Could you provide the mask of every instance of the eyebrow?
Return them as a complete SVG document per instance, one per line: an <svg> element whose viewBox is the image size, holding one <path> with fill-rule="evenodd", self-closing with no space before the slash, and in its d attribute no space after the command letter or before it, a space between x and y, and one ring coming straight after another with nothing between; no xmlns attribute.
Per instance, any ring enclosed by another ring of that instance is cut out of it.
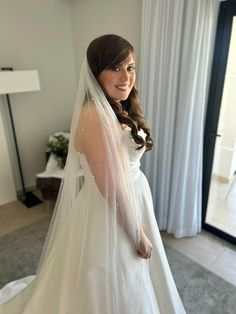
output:
<svg viewBox="0 0 236 314"><path fill-rule="evenodd" d="M135 62L132 62L128 64L128 66L133 65L135 65ZM119 63L118 66L122 66L123 64L124 63Z"/></svg>

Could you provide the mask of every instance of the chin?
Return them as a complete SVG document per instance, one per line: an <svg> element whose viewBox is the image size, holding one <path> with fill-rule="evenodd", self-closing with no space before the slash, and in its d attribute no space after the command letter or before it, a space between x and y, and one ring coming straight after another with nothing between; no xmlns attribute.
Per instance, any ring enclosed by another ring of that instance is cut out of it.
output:
<svg viewBox="0 0 236 314"><path fill-rule="evenodd" d="M127 100L128 96L124 98L120 98L119 102L120 101L124 101Z"/></svg>
<svg viewBox="0 0 236 314"><path fill-rule="evenodd" d="M127 100L127 99L129 95L130 94L127 94L119 97L119 101L123 101Z"/></svg>
<svg viewBox="0 0 236 314"><path fill-rule="evenodd" d="M123 94L118 94L111 96L110 97L116 101L118 102L127 100L127 98L128 98L130 93L127 93Z"/></svg>

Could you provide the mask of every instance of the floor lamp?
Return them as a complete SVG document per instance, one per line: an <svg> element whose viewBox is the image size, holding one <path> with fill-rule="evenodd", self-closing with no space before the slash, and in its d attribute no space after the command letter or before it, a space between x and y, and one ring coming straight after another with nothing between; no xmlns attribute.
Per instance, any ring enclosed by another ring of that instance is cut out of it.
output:
<svg viewBox="0 0 236 314"><path fill-rule="evenodd" d="M21 162L17 139L14 122L11 106L10 98L9 94L16 93L25 92L36 91L40 90L40 86L38 74L38 71L35 70L31 71L13 71L13 68L9 68L3 67L5 68L1 68L0 75L0 95L5 95L6 97L8 109L11 125L12 131L15 147L19 171L21 182L21 186L22 190L18 194L18 199L24 203L27 207L31 207L36 205L42 202L40 199L35 196L32 192L26 191Z"/></svg>

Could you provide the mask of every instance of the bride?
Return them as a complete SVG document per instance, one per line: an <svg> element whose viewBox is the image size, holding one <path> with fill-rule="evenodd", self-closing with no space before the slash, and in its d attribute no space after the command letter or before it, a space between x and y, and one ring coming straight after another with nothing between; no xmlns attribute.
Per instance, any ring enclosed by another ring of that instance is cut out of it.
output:
<svg viewBox="0 0 236 314"><path fill-rule="evenodd" d="M153 144L149 130L142 116L135 80L135 69L134 50L129 42L117 35L104 35L93 40L87 50L87 58L82 65L78 92L71 127L69 149L65 170L65 176L62 184L41 258L36 275L27 277L8 284L0 290L0 314L160 314L185 313L170 271L154 214L150 189L146 179L140 168L140 159L144 152L152 149Z"/></svg>

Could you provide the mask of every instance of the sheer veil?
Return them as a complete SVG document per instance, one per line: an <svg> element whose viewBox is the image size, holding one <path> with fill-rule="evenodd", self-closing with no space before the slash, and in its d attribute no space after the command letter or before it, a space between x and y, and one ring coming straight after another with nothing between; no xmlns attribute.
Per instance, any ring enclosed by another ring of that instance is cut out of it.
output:
<svg viewBox="0 0 236 314"><path fill-rule="evenodd" d="M104 298L104 313L126 313L121 311L130 308L129 313L137 313L141 282L141 276L143 260L137 255L136 251L140 238L140 227L139 216L136 210L134 194L129 166L128 154L122 140L123 132L115 114L85 60L81 68L79 84L70 132L69 150L65 169L65 173L38 269L32 293L39 293L40 277L56 280L61 291L54 293L58 303L57 313L77 313L81 309L86 309L86 314L91 309L96 309L97 298ZM128 273L121 274L117 271L125 261L121 259L121 250L126 250L134 261L134 268ZM132 289L127 289L125 282L127 276L131 276L129 282L133 282ZM89 291L91 304L84 304L85 295ZM89 189L89 182L95 182L95 188ZM95 202L90 201L96 197L98 206L91 207ZM91 252L96 249L98 253L95 258ZM50 281L46 285L50 290ZM97 309L96 313L103 313ZM42 298L42 303L47 301ZM50 304L44 304L49 308ZM86 195L85 190L90 192Z"/></svg>
<svg viewBox="0 0 236 314"><path fill-rule="evenodd" d="M63 180L36 275L26 277L17 281L17 288L14 282L8 284L0 294L4 302L0 304L0 314L97 314L178 313L185 313L167 261L152 207L151 193L145 176L141 173L137 181L132 173L133 168L131 151L137 147L130 133L123 131L114 112L85 60L81 68L78 92L72 120L68 155ZM153 245L152 259L147 260L137 255L143 225L146 229Z"/></svg>

